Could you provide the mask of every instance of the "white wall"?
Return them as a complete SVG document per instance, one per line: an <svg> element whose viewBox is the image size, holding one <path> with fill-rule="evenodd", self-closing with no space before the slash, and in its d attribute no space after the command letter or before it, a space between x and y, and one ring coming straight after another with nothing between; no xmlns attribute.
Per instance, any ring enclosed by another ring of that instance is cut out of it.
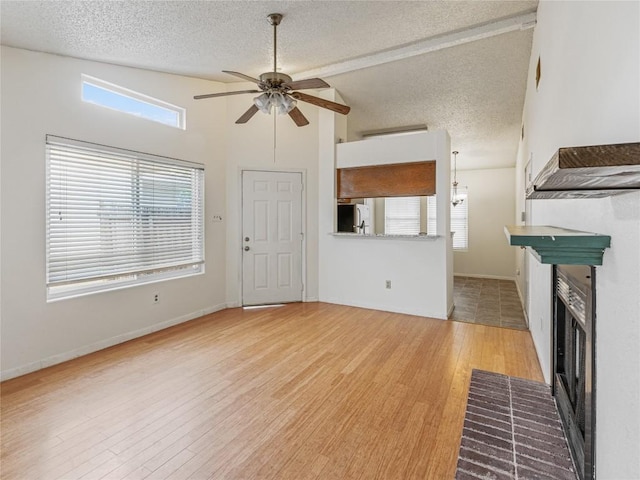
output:
<svg viewBox="0 0 640 480"><path fill-rule="evenodd" d="M246 124L238 125L234 123L252 104L255 95L248 94L228 97L226 122L228 143L226 178L227 200L227 243L228 247L227 262L227 306L241 306L241 282L242 278L241 257L242 238L241 225L241 169L301 171L305 179L303 195L306 205L305 212L306 270L303 279L305 290L303 294L303 301L317 301L318 297L318 150L319 146L318 131L318 108L298 101L298 107L309 121L309 125L299 127L286 115L266 115L259 112ZM253 88L250 84L236 84L230 90L239 90ZM274 117L276 122L276 141L274 158Z"/></svg>
<svg viewBox="0 0 640 480"><path fill-rule="evenodd" d="M2 293L1 316L2 378L9 378L107 346L225 306L225 224L206 222L206 274L49 303L46 302L45 273L45 134L51 134L205 163L205 215L225 210L225 182L226 120L225 103L196 102L192 98L193 94L222 91L224 87L218 83L2 47L1 94L2 98L1 195L2 268L0 281ZM82 102L80 98L82 72L187 108L187 130L181 130ZM160 304L152 304L152 293L160 293Z"/></svg>
<svg viewBox="0 0 640 480"><path fill-rule="evenodd" d="M344 167L429 160L436 160L436 190L448 198L450 175L450 147L448 135L444 130L405 136L382 138L339 144L337 157L328 147L321 155L320 216L320 300L328 302L446 319L452 300L451 240L449 234L449 202L438 202L438 238L399 239L351 236L332 236L331 232L335 231L334 213L336 208L335 175L334 166ZM327 136L338 137L342 134L328 128ZM385 280L392 280L392 289L385 289Z"/></svg>
<svg viewBox="0 0 640 480"><path fill-rule="evenodd" d="M504 232L504 225L513 224L515 213L514 199L515 195L515 168L503 168L499 169L471 170L457 171L457 178L460 185L468 187L468 233L469 245L467 251L454 250L454 275L464 275L497 278L513 279L515 275L515 260L512 247L508 245Z"/></svg>
<svg viewBox="0 0 640 480"><path fill-rule="evenodd" d="M538 19L533 43L524 113L525 137L519 148L516 183L518 203L516 210L523 211L524 199L522 173L525 164L531 156L534 177L559 147L630 142L639 142L640 135L640 2L546 2L539 4ZM596 472L599 479L637 479L640 468L640 326L640 191L602 199L566 200L531 200L531 222L605 234L612 236L611 248L605 251L603 266L596 268L597 309L596 332L597 368L596 405ZM546 379L550 380L551 303L550 267L531 260L528 275L530 286L530 327ZM538 91L534 84L535 66L540 55L542 75Z"/></svg>

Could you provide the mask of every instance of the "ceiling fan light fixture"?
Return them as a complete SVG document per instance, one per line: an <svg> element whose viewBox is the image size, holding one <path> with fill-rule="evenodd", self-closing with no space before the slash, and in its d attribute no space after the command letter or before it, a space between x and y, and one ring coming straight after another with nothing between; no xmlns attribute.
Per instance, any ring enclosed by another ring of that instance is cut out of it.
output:
<svg viewBox="0 0 640 480"><path fill-rule="evenodd" d="M266 92L254 98L254 103L262 113L270 114L273 110L278 114L283 115L287 114L295 108L297 103L293 98L279 92L274 92L268 93Z"/></svg>
<svg viewBox="0 0 640 480"><path fill-rule="evenodd" d="M280 93L274 93L272 96L272 100L274 104L275 109L279 115L283 115L287 114L296 107L297 101L287 95Z"/></svg>
<svg viewBox="0 0 640 480"><path fill-rule="evenodd" d="M253 99L254 103L257 108L263 113L270 114L271 110L271 99L269 93L263 93Z"/></svg>

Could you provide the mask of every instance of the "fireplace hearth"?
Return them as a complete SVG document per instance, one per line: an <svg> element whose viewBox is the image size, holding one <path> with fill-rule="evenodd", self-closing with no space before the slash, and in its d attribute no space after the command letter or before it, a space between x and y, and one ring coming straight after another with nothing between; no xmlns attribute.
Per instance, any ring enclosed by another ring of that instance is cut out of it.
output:
<svg viewBox="0 0 640 480"><path fill-rule="evenodd" d="M553 297L554 319L554 371L552 389L576 469L581 480L594 480L595 473L595 352L595 267L578 265L554 265L553 272L554 293Z"/></svg>

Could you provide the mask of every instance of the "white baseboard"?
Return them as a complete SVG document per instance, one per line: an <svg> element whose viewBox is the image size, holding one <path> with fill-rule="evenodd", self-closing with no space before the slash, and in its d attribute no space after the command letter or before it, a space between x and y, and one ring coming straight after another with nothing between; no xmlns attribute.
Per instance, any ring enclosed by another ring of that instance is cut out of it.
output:
<svg viewBox="0 0 640 480"><path fill-rule="evenodd" d="M528 328L529 326L529 320L523 294L522 293L520 289L520 287L517 281L516 282L516 287L525 319L525 321Z"/></svg>
<svg viewBox="0 0 640 480"><path fill-rule="evenodd" d="M340 305L350 306L360 308L404 314L424 317L441 320L448 320L444 318L432 312L421 311L418 309L399 307L391 305L381 305L368 302L348 302L335 298L326 298L321 301L323 302Z"/></svg>
<svg viewBox="0 0 640 480"><path fill-rule="evenodd" d="M0 371L0 381L6 380L39 370L85 355L152 333L178 324L228 308L226 304L220 304L196 311L159 323L155 324L130 332L125 333L66 352L58 354L18 367L6 370Z"/></svg>
<svg viewBox="0 0 640 480"><path fill-rule="evenodd" d="M319 301L317 297L308 297L303 300L304 303L318 302Z"/></svg>
<svg viewBox="0 0 640 480"><path fill-rule="evenodd" d="M454 276L462 277L481 278L491 279L498 280L502 280L515 281L515 277L500 276L492 275L469 274L463 273L455 273L454 271Z"/></svg>

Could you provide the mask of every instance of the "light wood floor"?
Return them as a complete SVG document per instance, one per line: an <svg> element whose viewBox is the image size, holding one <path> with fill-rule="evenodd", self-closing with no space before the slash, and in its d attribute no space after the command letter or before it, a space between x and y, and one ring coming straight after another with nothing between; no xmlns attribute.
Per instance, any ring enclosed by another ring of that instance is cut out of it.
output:
<svg viewBox="0 0 640 480"><path fill-rule="evenodd" d="M471 369L478 368L541 381L542 377L529 332L380 312L313 302L260 310L230 309L1 384L2 480L95 479L308 479L451 479L454 475Z"/></svg>

